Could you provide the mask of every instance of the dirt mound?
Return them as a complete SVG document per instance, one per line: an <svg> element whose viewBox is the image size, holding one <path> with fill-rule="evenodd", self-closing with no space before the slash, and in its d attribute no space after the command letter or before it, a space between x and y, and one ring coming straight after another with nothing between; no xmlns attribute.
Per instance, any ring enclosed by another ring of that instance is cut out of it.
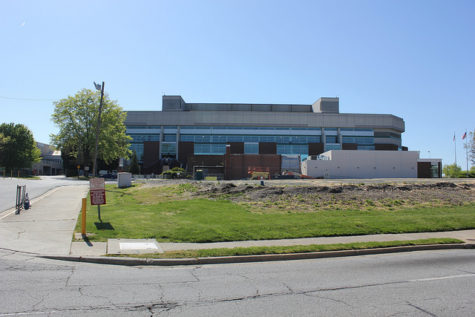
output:
<svg viewBox="0 0 475 317"><path fill-rule="evenodd" d="M205 196L212 199L225 198L239 203L283 205L292 207L298 205L302 208L311 208L328 209L337 207L345 209L352 208L369 208L414 207L445 206L462 205L475 202L475 184L456 184L451 182L425 183L404 184L351 184L328 186L311 185L295 186L256 185L227 183L223 184L202 184L200 188L194 195Z"/></svg>

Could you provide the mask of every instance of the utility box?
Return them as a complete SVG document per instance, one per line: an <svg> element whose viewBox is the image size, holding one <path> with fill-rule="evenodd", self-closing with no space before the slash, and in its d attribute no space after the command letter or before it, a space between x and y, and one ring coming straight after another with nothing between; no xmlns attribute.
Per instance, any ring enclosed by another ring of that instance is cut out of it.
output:
<svg viewBox="0 0 475 317"><path fill-rule="evenodd" d="M118 187L120 188L124 188L131 187L132 174L128 172L122 172L118 173Z"/></svg>

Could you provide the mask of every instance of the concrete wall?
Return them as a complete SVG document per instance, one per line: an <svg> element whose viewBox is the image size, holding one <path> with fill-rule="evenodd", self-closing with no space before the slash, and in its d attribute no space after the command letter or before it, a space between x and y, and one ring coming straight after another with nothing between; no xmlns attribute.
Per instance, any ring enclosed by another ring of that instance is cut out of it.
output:
<svg viewBox="0 0 475 317"><path fill-rule="evenodd" d="M302 173L311 177L324 178L337 178L335 179L350 178L413 178L417 177L417 162L419 158L419 152L415 151L365 151L344 150L340 151L331 151L321 154L329 160L307 160L302 163Z"/></svg>
<svg viewBox="0 0 475 317"><path fill-rule="evenodd" d="M312 104L312 108L313 112L320 113L339 113L339 98L328 98L322 97Z"/></svg>
<svg viewBox="0 0 475 317"><path fill-rule="evenodd" d="M293 112L263 112L241 111L169 111L165 112L159 111L128 111L127 114L126 124L128 127L136 125L158 125L213 126L219 125L228 126L247 126L302 127L307 127L326 128L324 127L389 129L401 133L405 131L405 125L403 119L392 115L384 114L337 114Z"/></svg>
<svg viewBox="0 0 475 317"><path fill-rule="evenodd" d="M186 103L184 109L187 111L241 111L264 112L312 112L312 107L309 105L302 105L280 104L239 104L215 103L211 104L201 103Z"/></svg>

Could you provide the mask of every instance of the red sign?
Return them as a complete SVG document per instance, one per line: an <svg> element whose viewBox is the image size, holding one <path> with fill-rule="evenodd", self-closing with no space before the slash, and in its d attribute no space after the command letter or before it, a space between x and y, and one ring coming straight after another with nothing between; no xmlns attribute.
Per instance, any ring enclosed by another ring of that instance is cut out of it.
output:
<svg viewBox="0 0 475 317"><path fill-rule="evenodd" d="M93 178L91 179L90 180L90 193L91 205L102 205L106 204L105 185L104 179L102 178Z"/></svg>
<svg viewBox="0 0 475 317"><path fill-rule="evenodd" d="M91 205L102 205L106 204L106 199L105 190L90 190L90 193Z"/></svg>

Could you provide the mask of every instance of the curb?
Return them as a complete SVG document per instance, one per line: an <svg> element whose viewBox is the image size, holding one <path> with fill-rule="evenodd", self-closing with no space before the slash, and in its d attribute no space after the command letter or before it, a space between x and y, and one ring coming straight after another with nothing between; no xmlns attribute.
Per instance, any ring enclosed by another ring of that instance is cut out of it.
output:
<svg viewBox="0 0 475 317"><path fill-rule="evenodd" d="M306 253L273 254L240 256L212 257L174 259L133 258L111 257L52 256L44 255L38 256L41 258L77 262L130 266L166 266L189 265L218 264L236 263L259 262L293 260L325 258L366 255L405 252L432 250L461 249L475 249L475 244L438 244L434 245L426 245L406 246L382 248L351 250L312 252Z"/></svg>

